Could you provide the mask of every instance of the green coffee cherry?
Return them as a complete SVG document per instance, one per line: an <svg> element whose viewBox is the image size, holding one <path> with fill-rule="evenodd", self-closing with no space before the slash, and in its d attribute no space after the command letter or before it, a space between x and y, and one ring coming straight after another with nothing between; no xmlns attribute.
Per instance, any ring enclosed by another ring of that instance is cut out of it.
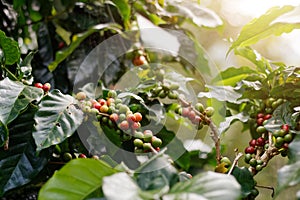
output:
<svg viewBox="0 0 300 200"><path fill-rule="evenodd" d="M196 110L202 113L204 112L204 108L203 104L198 102L197 104L196 102L195 108Z"/></svg>
<svg viewBox="0 0 300 200"><path fill-rule="evenodd" d="M215 111L216 110L212 107L207 107L204 112L205 112L206 116L208 117L212 117Z"/></svg>
<svg viewBox="0 0 300 200"><path fill-rule="evenodd" d="M144 143L143 142L141 139L136 138L133 142L135 147L140 148L142 148Z"/></svg>

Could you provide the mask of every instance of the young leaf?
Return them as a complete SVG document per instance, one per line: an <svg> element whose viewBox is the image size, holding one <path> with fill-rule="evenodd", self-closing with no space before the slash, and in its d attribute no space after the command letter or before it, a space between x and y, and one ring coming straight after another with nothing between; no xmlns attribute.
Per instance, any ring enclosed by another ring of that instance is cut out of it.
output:
<svg viewBox="0 0 300 200"><path fill-rule="evenodd" d="M29 86L26 86L18 82L11 81L10 79L6 78L0 82L0 93L4 95L5 98L0 98L0 121L5 125L9 124L12 121L27 107L29 103L35 100L38 101L42 98L43 94L42 90L38 88Z"/></svg>
<svg viewBox="0 0 300 200"><path fill-rule="evenodd" d="M240 191L241 187L234 177L223 174L212 172L205 172L195 176L190 180L184 182L180 182L173 186L170 191L167 195L163 196L163 200L189 199L208 199L212 200L227 199L237 199L240 195Z"/></svg>
<svg viewBox="0 0 300 200"><path fill-rule="evenodd" d="M96 190L102 186L103 177L112 175L118 171L112 168L102 161L98 160L90 159L74 159L69 162L62 168L53 175L41 189L39 193L39 199L42 200L55 199L59 200L66 199L84 199Z"/></svg>
<svg viewBox="0 0 300 200"><path fill-rule="evenodd" d="M6 36L4 32L0 30L0 49L1 47L4 52L5 58L5 64L7 65L11 65L15 63L19 60L20 56L20 50L17 42L13 40L13 39Z"/></svg>
<svg viewBox="0 0 300 200"><path fill-rule="evenodd" d="M287 33L292 31L293 29L300 28L299 20L298 22L294 22L292 23L288 21L283 21L283 20L276 22L276 19L280 16L291 11L296 8L292 6L284 6L282 7L274 7L272 8L265 14L256 19L253 20L243 27L237 39L233 43L229 50L229 52L233 49L237 47L242 47L249 46L269 36L274 35L280 35L283 33Z"/></svg>
<svg viewBox="0 0 300 200"><path fill-rule="evenodd" d="M40 104L40 107L38 111L35 116L35 120L36 124L34 127L33 136L35 140L37 147L37 152L52 145L60 143L72 135L82 122L84 117L83 112L77 107L75 98L69 95L63 95L59 90L54 90L43 98Z"/></svg>
<svg viewBox="0 0 300 200"><path fill-rule="evenodd" d="M10 190L24 185L28 183L35 178L38 173L44 168L48 161L47 159L48 155L47 151L43 151L38 154L35 150L36 146L32 137L32 130L34 122L33 117L38 108L30 106L25 112L20 115L8 126L10 135L9 136L9 147L7 151L0 147L0 197L6 192Z"/></svg>
<svg viewBox="0 0 300 200"><path fill-rule="evenodd" d="M68 57L80 44L80 43L90 35L98 31L107 30L105 29L113 30L117 32L121 29L120 28L118 24L109 23L107 24L100 24L92 27L88 30L86 32L75 35L73 37L72 43L68 47L61 51L59 51L56 53L55 60L51 63L50 63L48 67L50 71L54 71L58 65L60 63Z"/></svg>

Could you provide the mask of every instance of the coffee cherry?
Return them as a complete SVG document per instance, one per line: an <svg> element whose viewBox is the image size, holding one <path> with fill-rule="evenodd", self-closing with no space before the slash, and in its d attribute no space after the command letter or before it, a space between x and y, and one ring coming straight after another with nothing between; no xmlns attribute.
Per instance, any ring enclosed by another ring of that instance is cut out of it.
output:
<svg viewBox="0 0 300 200"><path fill-rule="evenodd" d="M168 98L171 99L177 99L178 98L178 94L173 92L169 92L168 94Z"/></svg>
<svg viewBox="0 0 300 200"><path fill-rule="evenodd" d="M212 117L215 111L216 110L212 107L207 107L204 112L205 112L206 116L208 117Z"/></svg>
<svg viewBox="0 0 300 200"><path fill-rule="evenodd" d="M251 158L249 162L250 166L255 167L257 164L257 162L255 158L252 158L252 160Z"/></svg>
<svg viewBox="0 0 300 200"><path fill-rule="evenodd" d="M260 134L266 133L267 131L267 129L263 126L259 126L256 128L256 132Z"/></svg>
<svg viewBox="0 0 300 200"><path fill-rule="evenodd" d="M191 110L188 115L188 118L192 121L195 119L196 115L196 113L192 110Z"/></svg>
<svg viewBox="0 0 300 200"><path fill-rule="evenodd" d="M245 162L249 164L249 162L252 158L252 155L248 153L246 154L245 155L245 159L244 157Z"/></svg>
<svg viewBox="0 0 300 200"><path fill-rule="evenodd" d="M256 121L256 122L258 126L262 126L264 121L265 121L264 118L258 118Z"/></svg>
<svg viewBox="0 0 300 200"><path fill-rule="evenodd" d="M257 115L257 119L260 118L264 118L264 114L262 113L258 113Z"/></svg>
<svg viewBox="0 0 300 200"><path fill-rule="evenodd" d="M141 139L136 138L136 140L135 138L133 142L135 147L142 148L144 143L143 142Z"/></svg>
<svg viewBox="0 0 300 200"><path fill-rule="evenodd" d="M71 153L67 152L66 151L63 155L63 160L67 162L71 160L72 160L73 157L72 157Z"/></svg>
<svg viewBox="0 0 300 200"><path fill-rule="evenodd" d="M110 120L114 122L117 122L119 118L119 115L115 113L112 113L110 116Z"/></svg>
<svg viewBox="0 0 300 200"><path fill-rule="evenodd" d="M135 66L140 66L148 63L146 57L143 55L139 55L135 57L134 57L133 61L132 61Z"/></svg>
<svg viewBox="0 0 300 200"><path fill-rule="evenodd" d="M136 118L134 114L130 113L128 115L127 113L126 120L130 123L132 123L136 121Z"/></svg>
<svg viewBox="0 0 300 200"><path fill-rule="evenodd" d="M151 140L151 143L154 148L160 147L162 144L162 140L161 139L156 137L157 136L153 136Z"/></svg>
<svg viewBox="0 0 300 200"><path fill-rule="evenodd" d="M134 136L135 138L142 139L144 138L144 134L143 133L139 131L135 131Z"/></svg>
<svg viewBox="0 0 300 200"><path fill-rule="evenodd" d="M255 153L255 148L252 146L248 146L250 147L246 147L245 152L247 154L251 154Z"/></svg>
<svg viewBox="0 0 300 200"><path fill-rule="evenodd" d="M134 113L134 114L136 121L136 122L140 122L142 119L142 114L138 112Z"/></svg>
<svg viewBox="0 0 300 200"><path fill-rule="evenodd" d="M104 105L100 107L100 112L105 113L107 113L109 109L107 105Z"/></svg>
<svg viewBox="0 0 300 200"><path fill-rule="evenodd" d="M120 129L124 130L128 130L129 129L129 125L128 121L125 120L123 121L119 124Z"/></svg>
<svg viewBox="0 0 300 200"><path fill-rule="evenodd" d="M116 104L113 103L115 103L115 99L113 98L108 98L106 102L107 106L111 106Z"/></svg>
<svg viewBox="0 0 300 200"><path fill-rule="evenodd" d="M257 143L256 140L257 139L253 139L249 141L249 145L253 147L255 147Z"/></svg>
<svg viewBox="0 0 300 200"><path fill-rule="evenodd" d="M93 103L93 108L95 108L99 110L100 110L101 106L100 103L96 102Z"/></svg>
<svg viewBox="0 0 300 200"><path fill-rule="evenodd" d="M262 170L263 166L259 164L257 164L255 168L257 172Z"/></svg>
<svg viewBox="0 0 300 200"><path fill-rule="evenodd" d="M152 146L151 143L143 143L143 147L144 151L148 151L151 150Z"/></svg>
<svg viewBox="0 0 300 200"><path fill-rule="evenodd" d="M287 142L291 142L293 139L293 135L290 133L286 134L284 137L284 141Z"/></svg>
<svg viewBox="0 0 300 200"><path fill-rule="evenodd" d="M190 108L186 107L182 108L181 116L182 115L184 117L188 117L190 112Z"/></svg>
<svg viewBox="0 0 300 200"><path fill-rule="evenodd" d="M267 120L273 117L272 116L271 114L268 114L263 117L265 121L266 120Z"/></svg>
<svg viewBox="0 0 300 200"><path fill-rule="evenodd" d="M107 103L105 99L99 99L98 102L99 102L101 106L106 105L107 105Z"/></svg>
<svg viewBox="0 0 300 200"><path fill-rule="evenodd" d="M44 92L48 92L51 88L51 84L49 83L45 83L43 86L43 88Z"/></svg>
<svg viewBox="0 0 300 200"><path fill-rule="evenodd" d="M282 145L284 141L285 140L281 137L277 137L275 143L275 147L280 148Z"/></svg>
<svg viewBox="0 0 300 200"><path fill-rule="evenodd" d="M265 139L261 137L257 138L256 142L257 146L264 146L265 144Z"/></svg>
<svg viewBox="0 0 300 200"><path fill-rule="evenodd" d="M114 90L109 90L107 94L108 97L111 98L116 98L117 94L118 93Z"/></svg>
<svg viewBox="0 0 300 200"><path fill-rule="evenodd" d="M119 114L119 120L122 121L126 120L126 115L122 113L123 114Z"/></svg>
<svg viewBox="0 0 300 200"><path fill-rule="evenodd" d="M82 100L86 99L86 94L83 92L78 92L75 97L77 100Z"/></svg>
<svg viewBox="0 0 300 200"><path fill-rule="evenodd" d="M285 131L285 133L288 133L289 131L289 125L287 124L283 124L281 127L281 129Z"/></svg>
<svg viewBox="0 0 300 200"><path fill-rule="evenodd" d="M41 83L36 83L33 85L37 88L39 88L43 89L43 84Z"/></svg>
<svg viewBox="0 0 300 200"><path fill-rule="evenodd" d="M151 142L153 135L152 131L150 130L145 130L144 133L144 141L147 142Z"/></svg>
<svg viewBox="0 0 300 200"><path fill-rule="evenodd" d="M78 158L87 158L87 156L85 154L81 153L78 155Z"/></svg>
<svg viewBox="0 0 300 200"><path fill-rule="evenodd" d="M121 113L125 113L130 110L128 106L123 104L120 104L119 111Z"/></svg>
<svg viewBox="0 0 300 200"><path fill-rule="evenodd" d="M222 163L226 163L225 167L227 168L231 166L232 164L229 158L227 157L222 157L221 162Z"/></svg>
<svg viewBox="0 0 300 200"><path fill-rule="evenodd" d="M135 130L140 128L141 126L142 125L138 122L133 122L131 126L132 129Z"/></svg>

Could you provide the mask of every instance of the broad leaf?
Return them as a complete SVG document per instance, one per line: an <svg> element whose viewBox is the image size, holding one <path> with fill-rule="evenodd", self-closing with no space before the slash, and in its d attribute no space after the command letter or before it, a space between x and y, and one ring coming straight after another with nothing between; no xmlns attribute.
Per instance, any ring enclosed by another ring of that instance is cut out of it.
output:
<svg viewBox="0 0 300 200"><path fill-rule="evenodd" d="M0 100L0 122L1 120L4 125L10 124L9 123L13 120L26 108L29 103L35 100L38 101L42 98L43 94L42 90L38 88L29 86L26 86L18 82L11 81L10 79L6 78L0 82L0 91L1 95Z"/></svg>
<svg viewBox="0 0 300 200"><path fill-rule="evenodd" d="M112 176L104 177L103 180L103 192L107 200L142 200L142 199L139 195L140 190L138 186L128 174L124 172L120 172L122 173L113 174Z"/></svg>
<svg viewBox="0 0 300 200"><path fill-rule="evenodd" d="M5 64L7 65L11 65L15 63L19 60L20 56L20 50L17 42L13 40L13 39L6 36L4 32L0 30L0 47L4 52L5 60Z"/></svg>
<svg viewBox="0 0 300 200"><path fill-rule="evenodd" d="M251 195L251 191L255 186L255 182L253 178L253 176L249 170L245 167L239 168L240 167L235 167L232 173L233 177L234 176L241 186L242 192L242 197L247 197L250 193Z"/></svg>
<svg viewBox="0 0 300 200"><path fill-rule="evenodd" d="M112 0L112 1L116 6L118 9L118 10L122 17L124 22L124 26L127 28L129 28L130 23L130 19L131 15L130 17L131 12L130 5L128 2L128 0Z"/></svg>
<svg viewBox="0 0 300 200"><path fill-rule="evenodd" d="M168 195L163 196L163 200L191 199L200 200L204 199L217 200L221 199L232 200L237 199L240 195L240 191L241 187L234 177L223 174L211 172L205 172L195 176L190 180L184 182L180 182L173 186L170 191Z"/></svg>
<svg viewBox="0 0 300 200"><path fill-rule="evenodd" d="M220 123L219 126L219 133L221 134L227 131L232 123L237 120L238 120L245 123L246 122L247 122L249 117L244 115L244 113L238 113L238 114L228 117L225 118L225 121Z"/></svg>
<svg viewBox="0 0 300 200"><path fill-rule="evenodd" d="M297 135L289 145L289 160L292 164L292 162L300 161L300 135Z"/></svg>
<svg viewBox="0 0 300 200"><path fill-rule="evenodd" d="M8 138L9 131L6 125L4 125L0 120L0 147L2 147L4 145Z"/></svg>
<svg viewBox="0 0 300 200"><path fill-rule="evenodd" d="M256 19L253 20L243 27L237 39L233 43L229 50L230 51L237 47L245 47L254 44L259 41L269 36L274 35L278 36L279 35L290 32L294 29L300 28L299 20L295 22L291 22L287 20L283 20L277 21L278 17L284 14L292 11L296 7L290 6L285 6L281 7L273 7L265 14Z"/></svg>
<svg viewBox="0 0 300 200"><path fill-rule="evenodd" d="M242 97L242 94L238 93L233 87L229 86L214 86L206 85L206 86L209 90L209 92L200 92L198 95L199 98L205 97L210 98L214 98L218 100L219 101L226 101L237 104L238 104L243 102L247 100L239 100L240 97Z"/></svg>
<svg viewBox="0 0 300 200"><path fill-rule="evenodd" d="M58 65L60 63L64 60L80 45L82 41L92 34L98 31L107 30L113 30L117 32L119 32L120 28L118 24L109 23L107 24L102 24L96 25L87 30L86 32L78 34L73 36L72 43L68 47L63 50L57 52L55 58L55 60L51 63L50 63L48 67L50 71L54 71Z"/></svg>
<svg viewBox="0 0 300 200"><path fill-rule="evenodd" d="M98 160L90 159L74 159L66 164L66 165L54 174L41 189L39 193L39 200L47 200L54 199L58 200L69 199L84 199L96 190L102 187L103 177L111 175L118 172L112 168L102 161Z"/></svg>
<svg viewBox="0 0 300 200"><path fill-rule="evenodd" d="M4 193L10 190L24 185L28 183L35 178L48 162L47 157L47 151L43 151L38 154L35 150L36 146L32 137L32 130L34 122L33 118L35 113L38 109L35 107L29 107L25 112L18 116L9 126L9 143L8 150L3 150L3 148L0 149L0 197Z"/></svg>
<svg viewBox="0 0 300 200"><path fill-rule="evenodd" d="M213 11L207 8L203 7L196 3L194 3L187 1L183 1L179 3L172 3L168 5L167 10L175 15L176 15L190 21L199 27L203 26L206 27L214 28L223 25L223 23L219 16Z"/></svg>
<svg viewBox="0 0 300 200"><path fill-rule="evenodd" d="M234 68L236 67L231 67L221 72L220 73L219 77L216 77L212 82L216 84L217 85L224 85L235 86L237 82L247 79L247 77L251 76L251 74L256 74L257 72L249 67L245 66L241 66L243 67Z"/></svg>
<svg viewBox="0 0 300 200"><path fill-rule="evenodd" d="M60 143L72 135L82 122L84 117L83 112L79 109L75 98L69 95L63 95L59 90L54 90L46 96L41 100L39 111L36 113L35 118L36 125L34 127L33 135L35 142L37 146L37 150L39 151L52 145Z"/></svg>
<svg viewBox="0 0 300 200"><path fill-rule="evenodd" d="M278 175L278 184L279 188L278 189L277 194L281 191L287 187L295 186L296 185L300 183L300 161L298 161L294 163L289 165L286 165L280 169L279 168Z"/></svg>

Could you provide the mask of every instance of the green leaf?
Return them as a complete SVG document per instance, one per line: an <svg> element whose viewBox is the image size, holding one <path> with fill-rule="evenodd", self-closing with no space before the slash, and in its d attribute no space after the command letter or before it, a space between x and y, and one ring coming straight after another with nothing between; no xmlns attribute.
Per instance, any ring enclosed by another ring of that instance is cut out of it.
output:
<svg viewBox="0 0 300 200"><path fill-rule="evenodd" d="M224 85L235 86L237 82L247 79L247 77L251 76L251 74L256 74L257 72L247 66L243 66L238 68L232 67L231 67L221 72L220 72L219 76L215 78L212 82L213 83L214 83L217 85Z"/></svg>
<svg viewBox="0 0 300 200"><path fill-rule="evenodd" d="M255 182L253 178L253 176L249 170L245 167L239 168L240 167L235 167L232 173L232 174L236 179L241 186L242 192L242 197L244 198L251 194L251 190L255 187Z"/></svg>
<svg viewBox="0 0 300 200"><path fill-rule="evenodd" d="M233 176L230 176L223 174L212 172L205 172L195 176L190 180L184 182L180 182L173 186L170 191L167 195L163 196L163 200L191 199L197 199L202 200L206 199L215 200L223 199L230 200L238 199L240 195L240 191L241 187L240 186Z"/></svg>
<svg viewBox="0 0 300 200"><path fill-rule="evenodd" d="M112 1L116 6L118 9L118 10L122 17L124 22L124 26L128 28L129 28L130 22L130 18L131 10L130 5L128 1L129 0L112 0Z"/></svg>
<svg viewBox="0 0 300 200"><path fill-rule="evenodd" d="M119 173L116 173L111 176L105 177L103 179L103 192L105 196L108 200L115 200L119 199L126 200L142 200L142 199L139 195L140 190L138 186L134 181L127 173L123 172Z"/></svg>
<svg viewBox="0 0 300 200"><path fill-rule="evenodd" d="M288 187L294 186L300 183L300 161L298 161L294 163L289 165L285 165L285 166L278 170L278 187L277 194L278 194L284 189Z"/></svg>
<svg viewBox="0 0 300 200"><path fill-rule="evenodd" d="M244 113L238 113L238 114L228 117L225 118L225 121L221 122L219 126L219 133L221 134L227 131L230 127L230 126L234 121L238 120L245 123L246 122L248 121L249 116L245 116Z"/></svg>
<svg viewBox="0 0 300 200"><path fill-rule="evenodd" d="M242 97L242 94L238 93L233 87L229 86L216 86L206 85L206 86L209 90L209 92L200 92L198 95L199 98L207 97L208 98L214 98L218 100L219 101L227 101L232 103L239 104L247 100L243 99L239 100L240 97Z"/></svg>
<svg viewBox="0 0 300 200"><path fill-rule="evenodd" d="M43 151L38 154L35 150L36 146L32 137L32 130L34 122L33 118L36 111L37 111L37 107L30 106L25 112L20 115L8 126L10 135L9 136L9 145L7 150L0 148L0 197L4 193L10 190L24 185L28 183L33 180L44 167L48 162L48 155L47 151Z"/></svg>
<svg viewBox="0 0 300 200"><path fill-rule="evenodd" d="M87 30L86 32L74 35L72 41L72 43L68 47L61 51L56 52L55 60L51 63L50 63L48 67L50 71L54 71L58 65L60 63L68 57L81 43L84 40L89 36L94 33L99 31L106 30L112 30L118 32L119 32L121 28L120 27L118 24L112 23L108 23L106 24L102 24L96 25Z"/></svg>
<svg viewBox="0 0 300 200"><path fill-rule="evenodd" d="M5 143L7 141L9 132L7 126L5 125L0 121L0 147L2 147Z"/></svg>
<svg viewBox="0 0 300 200"><path fill-rule="evenodd" d="M61 143L67 138L71 136L83 121L84 115L82 111L78 107L77 102L73 96L67 95L62 94L59 90L54 90L46 96L41 100L39 111L36 113L35 118L36 125L34 127L33 135L35 142L37 146L37 150L39 151L52 145Z"/></svg>
<svg viewBox="0 0 300 200"><path fill-rule="evenodd" d="M249 47L237 47L234 52L235 52L236 55L239 55L247 59L253 63L256 67L256 68L259 72L266 73L272 71L269 61L258 53L258 52L253 49Z"/></svg>
<svg viewBox="0 0 300 200"><path fill-rule="evenodd" d="M199 27L203 26L205 27L214 28L223 25L223 22L219 16L213 11L207 8L200 6L199 4L185 1L183 1L179 3L170 3L166 9L170 12L173 13L178 16L190 21Z"/></svg>
<svg viewBox="0 0 300 200"><path fill-rule="evenodd" d="M0 99L0 121L5 125L9 124L12 121L27 107L29 103L35 100L38 101L42 98L43 94L43 90L35 87L27 86L24 85L19 82L14 82L7 78L6 78L0 82L0 92L3 96Z"/></svg>
<svg viewBox="0 0 300 200"><path fill-rule="evenodd" d="M296 135L292 142L289 145L289 162L291 163L293 162L300 161L300 135Z"/></svg>
<svg viewBox="0 0 300 200"><path fill-rule="evenodd" d="M54 199L58 200L69 199L84 199L96 190L102 186L103 177L112 175L117 172L105 163L103 161L91 159L74 159L69 162L53 175L40 190L39 195L39 200L47 200Z"/></svg>
<svg viewBox="0 0 300 200"><path fill-rule="evenodd" d="M0 30L0 49L1 47L4 52L5 58L5 64L7 65L11 65L15 63L19 60L20 56L20 50L17 42L13 40L13 39L6 36L4 32Z"/></svg>
<svg viewBox="0 0 300 200"><path fill-rule="evenodd" d="M243 27L237 39L233 43L229 50L230 51L237 47L245 47L254 44L259 41L271 35L275 35L277 36L283 33L287 33L292 31L293 29L300 28L300 24L299 21L293 22L292 23L287 20L283 20L275 21L278 17L284 14L292 11L296 7L290 6L285 6L281 7L273 7L265 14L256 19L253 20Z"/></svg>

